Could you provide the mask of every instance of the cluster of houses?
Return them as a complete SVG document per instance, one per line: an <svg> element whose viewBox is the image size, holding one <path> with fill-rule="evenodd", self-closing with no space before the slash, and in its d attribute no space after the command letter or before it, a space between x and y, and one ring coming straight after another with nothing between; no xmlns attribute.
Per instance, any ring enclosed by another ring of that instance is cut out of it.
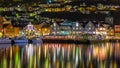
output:
<svg viewBox="0 0 120 68"><path fill-rule="evenodd" d="M65 22L59 23L61 24L53 23L53 25L51 25L51 34L56 35L73 35L86 34L98 34L107 35L107 27L102 25L101 27L99 24L96 26L90 21L83 27L79 22L63 21Z"/></svg>

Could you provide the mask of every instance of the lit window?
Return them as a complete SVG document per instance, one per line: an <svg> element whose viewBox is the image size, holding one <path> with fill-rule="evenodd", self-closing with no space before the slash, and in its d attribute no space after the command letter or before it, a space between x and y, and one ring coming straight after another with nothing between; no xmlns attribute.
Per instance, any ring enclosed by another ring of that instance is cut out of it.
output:
<svg viewBox="0 0 120 68"><path fill-rule="evenodd" d="M56 28L53 29L56 30Z"/></svg>
<svg viewBox="0 0 120 68"><path fill-rule="evenodd" d="M88 29L91 30L90 26Z"/></svg>
<svg viewBox="0 0 120 68"><path fill-rule="evenodd" d="M77 28L76 28L77 30L79 29Z"/></svg>
<svg viewBox="0 0 120 68"><path fill-rule="evenodd" d="M73 30L75 30L75 27L73 27Z"/></svg>
<svg viewBox="0 0 120 68"><path fill-rule="evenodd" d="M54 23L54 26L56 26L56 23Z"/></svg>
<svg viewBox="0 0 120 68"><path fill-rule="evenodd" d="M77 28L79 25L79 23L76 23Z"/></svg>

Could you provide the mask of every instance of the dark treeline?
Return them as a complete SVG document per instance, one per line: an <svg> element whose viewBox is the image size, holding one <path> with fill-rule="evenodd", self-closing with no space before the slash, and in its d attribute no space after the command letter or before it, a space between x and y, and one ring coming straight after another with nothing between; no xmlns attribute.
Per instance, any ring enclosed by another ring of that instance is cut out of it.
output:
<svg viewBox="0 0 120 68"><path fill-rule="evenodd" d="M76 21L80 20L81 22L81 20L86 21L90 21L88 20L95 21L93 20L100 21L104 21L106 16L108 15L104 14L92 14L94 13L88 14L83 14L79 12L43 12L45 13L41 13L41 16L45 17L54 18L66 19ZM112 13L112 15L114 18L114 24L119 24L120 22L120 12L116 12L118 13Z"/></svg>
<svg viewBox="0 0 120 68"><path fill-rule="evenodd" d="M72 2L68 3L65 4L75 5L73 4L77 5L75 4L79 5L79 4L84 2L89 5L90 4L94 5L95 4L99 3L106 4L120 4L120 0L73 0ZM17 1L13 0L0 0L0 4L4 5L8 6L7 5L11 3L12 4L14 5L22 3L20 4L26 4L39 3L49 3L49 0L15 0ZM50 3L56 3L54 1Z"/></svg>
<svg viewBox="0 0 120 68"><path fill-rule="evenodd" d="M106 4L106 5L109 4L120 4L120 0L85 0L79 1L81 0L77 0L69 3L65 3L68 4L72 5L77 4L75 5L79 4L78 5L81 3L86 3L88 5L95 5L99 3Z"/></svg>

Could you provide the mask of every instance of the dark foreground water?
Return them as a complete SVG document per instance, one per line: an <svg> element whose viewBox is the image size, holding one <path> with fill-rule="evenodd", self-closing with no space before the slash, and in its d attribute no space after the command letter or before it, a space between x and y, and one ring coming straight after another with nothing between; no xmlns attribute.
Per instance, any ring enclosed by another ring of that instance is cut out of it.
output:
<svg viewBox="0 0 120 68"><path fill-rule="evenodd" d="M114 42L107 42L107 43L89 44L90 45L81 44L77 45L75 44L71 44L53 43L43 43L42 45L38 44L26 44L24 43L11 45L9 44L0 44L0 68L120 68L120 43L118 42L112 43Z"/></svg>

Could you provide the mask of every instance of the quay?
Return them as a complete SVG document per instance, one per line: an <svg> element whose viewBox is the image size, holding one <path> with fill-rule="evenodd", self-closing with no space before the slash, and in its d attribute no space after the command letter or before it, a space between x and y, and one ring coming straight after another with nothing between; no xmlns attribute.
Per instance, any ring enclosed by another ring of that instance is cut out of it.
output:
<svg viewBox="0 0 120 68"><path fill-rule="evenodd" d="M87 44L96 43L109 42L115 42L120 41L120 39L109 39L111 38L107 39L84 39L78 36L43 36L42 40L44 44L45 43L69 43L82 44Z"/></svg>

